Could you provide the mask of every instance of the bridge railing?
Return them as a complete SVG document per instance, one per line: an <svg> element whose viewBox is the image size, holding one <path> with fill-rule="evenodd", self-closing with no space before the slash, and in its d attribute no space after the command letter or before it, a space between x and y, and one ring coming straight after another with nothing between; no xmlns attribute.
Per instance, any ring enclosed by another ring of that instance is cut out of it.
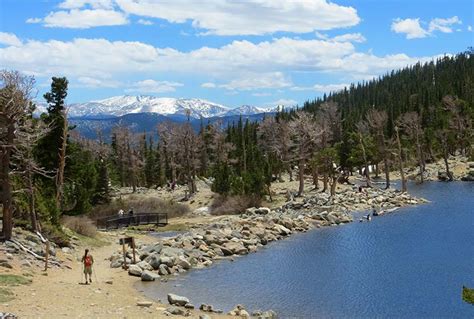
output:
<svg viewBox="0 0 474 319"><path fill-rule="evenodd" d="M110 229L116 229L124 227L133 226L152 224L159 226L163 226L167 225L168 221L168 217L166 213L142 213L140 214L127 215L119 216L110 216L99 219L96 222L98 228L107 230Z"/></svg>

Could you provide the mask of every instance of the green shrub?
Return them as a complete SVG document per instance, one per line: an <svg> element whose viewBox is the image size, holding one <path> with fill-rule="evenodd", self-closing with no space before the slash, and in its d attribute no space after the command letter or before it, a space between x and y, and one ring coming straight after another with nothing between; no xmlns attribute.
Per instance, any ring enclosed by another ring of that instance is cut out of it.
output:
<svg viewBox="0 0 474 319"><path fill-rule="evenodd" d="M474 305L474 289L466 288L468 287L463 286L462 297L462 298L465 302L470 303Z"/></svg>

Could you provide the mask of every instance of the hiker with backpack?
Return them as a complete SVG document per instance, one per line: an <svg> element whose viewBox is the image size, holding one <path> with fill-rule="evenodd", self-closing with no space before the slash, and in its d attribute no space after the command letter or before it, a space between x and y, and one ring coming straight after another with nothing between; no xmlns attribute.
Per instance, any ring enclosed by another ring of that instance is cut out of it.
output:
<svg viewBox="0 0 474 319"><path fill-rule="evenodd" d="M89 254L89 249L85 249L85 252L83 258L82 256L83 269L84 267L83 271L85 276L85 284L93 283L92 282L92 266L94 262L94 260L91 254ZM88 274L89 276L89 282L88 279Z"/></svg>

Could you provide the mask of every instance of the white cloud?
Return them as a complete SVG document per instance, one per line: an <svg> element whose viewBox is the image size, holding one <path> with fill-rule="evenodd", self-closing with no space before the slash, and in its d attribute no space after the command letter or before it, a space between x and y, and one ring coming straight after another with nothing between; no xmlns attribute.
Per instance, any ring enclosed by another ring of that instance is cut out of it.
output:
<svg viewBox="0 0 474 319"><path fill-rule="evenodd" d="M225 35L256 35L267 34L282 31L300 33L311 32L315 30L326 30L353 26L361 22L354 8L339 5L323 0L294 0L290 1L284 0L254 0L238 1L228 0L199 2L198 9L194 0L163 1L159 2L150 0L115 0L119 7L127 13L145 17L150 17L164 19L172 23L183 23L187 21L192 21L192 25L196 28L207 30L208 34Z"/></svg>
<svg viewBox="0 0 474 319"><path fill-rule="evenodd" d="M260 92L256 93L253 93L252 96L259 97L263 97L272 96L272 94L267 92Z"/></svg>
<svg viewBox="0 0 474 319"><path fill-rule="evenodd" d="M2 32L0 32L0 44L10 46L21 46L22 44L21 40L14 34L10 33Z"/></svg>
<svg viewBox="0 0 474 319"><path fill-rule="evenodd" d="M122 86L122 82L106 79L100 79L88 77L79 77L77 80L78 84L74 86L92 88L116 88Z"/></svg>
<svg viewBox="0 0 474 319"><path fill-rule="evenodd" d="M301 87L297 86L291 88L292 91L313 91L327 93L332 92L339 91L350 85L351 84L345 83L340 83L338 84L316 84L312 86L305 87Z"/></svg>
<svg viewBox="0 0 474 319"><path fill-rule="evenodd" d="M402 19L398 18L393 21L391 27L392 31L398 33L402 33L406 34L406 38L409 39L423 38L434 34L435 30L444 33L452 33L453 31L452 25L462 24L462 21L456 16L452 16L454 17L443 19L445 18L433 18L429 23L428 28L423 28L420 23L420 19L418 18L414 19L410 18L406 19Z"/></svg>
<svg viewBox="0 0 474 319"><path fill-rule="evenodd" d="M297 101L292 99L281 99L268 103L270 105L274 105L291 106L295 106L297 103Z"/></svg>
<svg viewBox="0 0 474 319"><path fill-rule="evenodd" d="M220 88L224 88L228 90L243 90L266 89L275 89L288 87L292 85L292 82L284 76L284 74L280 72L273 72L271 73L252 73L244 75L239 79L233 80L226 84L219 85Z"/></svg>
<svg viewBox="0 0 474 319"><path fill-rule="evenodd" d="M471 32L473 31L473 27L470 25L468 25L467 28L468 31Z"/></svg>
<svg viewBox="0 0 474 319"><path fill-rule="evenodd" d="M111 0L66 0L64 1L57 6L64 9L78 9L88 5L93 8L96 9L112 9L113 7L113 1Z"/></svg>
<svg viewBox="0 0 474 319"><path fill-rule="evenodd" d="M462 22L457 16L453 16L453 17L445 19L440 18L436 18L431 20L429 26L429 32L431 33L436 30L437 30L444 33L449 33L453 32L451 26L455 24L462 24Z"/></svg>
<svg viewBox="0 0 474 319"><path fill-rule="evenodd" d="M71 41L60 41L56 40L42 41L28 40L17 46L0 47L0 68L11 68L40 77L50 77L54 75L65 75L73 80L82 77L106 81L133 76L143 78L151 78L159 72L213 79L215 87L231 90L271 89L286 88L293 86L288 76L295 72L321 72L339 75L348 81L366 79L393 69L401 68L419 61L424 62L430 60L434 57L411 57L405 54L377 56L372 53L357 52L352 43L317 40L298 40L287 38L282 38L256 43L245 41L234 41L230 44L215 48L204 47L188 52L184 52L169 48L161 48L139 42L111 41L104 39L88 39L78 38ZM202 84L210 89L213 84Z"/></svg>
<svg viewBox="0 0 474 319"><path fill-rule="evenodd" d="M406 38L409 39L423 38L429 35L429 33L421 27L419 19L420 18L412 19L411 18L403 19L398 18L393 21L391 26L391 30L397 33L402 33L406 34Z"/></svg>
<svg viewBox="0 0 474 319"><path fill-rule="evenodd" d="M140 19L136 22L143 25L153 25L154 23L152 21L143 19Z"/></svg>
<svg viewBox="0 0 474 319"><path fill-rule="evenodd" d="M201 86L203 88L215 88L218 86L214 83L210 82L205 82L207 83L202 83Z"/></svg>
<svg viewBox="0 0 474 319"><path fill-rule="evenodd" d="M83 29L100 26L106 26L123 25L128 24L127 18L123 13L113 10L97 9L91 10L87 9L83 10L73 9L69 11L62 11L52 12L42 20L44 25L48 27L74 28Z"/></svg>
<svg viewBox="0 0 474 319"><path fill-rule="evenodd" d="M40 23L44 20L40 18L30 18L26 20L26 23L33 24Z"/></svg>
<svg viewBox="0 0 474 319"><path fill-rule="evenodd" d="M366 38L360 33L347 33L349 34L338 35L340 36L336 36L331 40L338 42L351 42L362 43L366 41Z"/></svg>
<svg viewBox="0 0 474 319"><path fill-rule="evenodd" d="M183 85L182 83L166 81L157 81L150 79L136 82L130 88L125 90L126 92L130 92L153 93L157 93L174 92L177 87L182 87Z"/></svg>

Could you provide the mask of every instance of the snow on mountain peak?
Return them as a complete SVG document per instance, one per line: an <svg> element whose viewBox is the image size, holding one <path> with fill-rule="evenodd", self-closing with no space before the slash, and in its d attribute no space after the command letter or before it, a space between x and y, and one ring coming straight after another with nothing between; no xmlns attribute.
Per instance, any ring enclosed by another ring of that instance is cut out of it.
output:
<svg viewBox="0 0 474 319"><path fill-rule="evenodd" d="M277 108L264 108L247 105L232 109L226 106L202 99L192 98L193 99L176 98L158 97L143 95L136 96L126 95L121 95L100 100L96 100L84 103L75 103L69 105L69 117L116 117L128 114L145 113L155 113L163 115L179 115L186 116L188 112L191 118L205 118L238 115L250 115L262 113L275 112ZM45 111L44 103L36 103L41 106L38 110Z"/></svg>

